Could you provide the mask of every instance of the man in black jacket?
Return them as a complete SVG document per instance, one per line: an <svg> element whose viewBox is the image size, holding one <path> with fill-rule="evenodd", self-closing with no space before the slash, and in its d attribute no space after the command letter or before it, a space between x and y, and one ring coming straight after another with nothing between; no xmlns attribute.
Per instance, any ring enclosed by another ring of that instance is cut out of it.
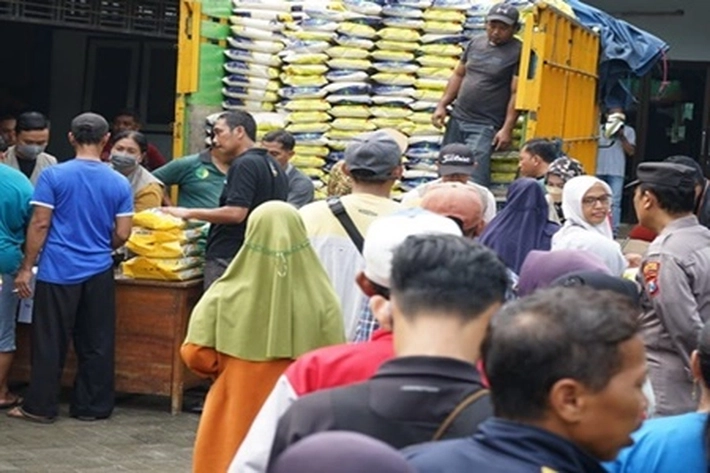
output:
<svg viewBox="0 0 710 473"><path fill-rule="evenodd" d="M270 466L289 445L317 432L335 430L355 431L377 438L397 448L441 438L456 438L472 433L480 422L491 415L491 407L479 373L474 366L479 358L480 345L491 317L499 308L504 299L508 284L506 268L491 251L478 244L460 237L439 235L410 236L395 250L392 262L390 305L392 316L396 358L384 364L371 380L356 385L317 392L300 399L280 418L270 459Z"/></svg>
<svg viewBox="0 0 710 473"><path fill-rule="evenodd" d="M640 426L647 401L642 391L646 375L645 351L636 320L638 309L627 296L588 288L556 288L538 293L509 305L494 318L483 346L483 356L490 383L495 416L482 423L474 436L436 444L413 447L404 454L418 473L476 472L497 473L551 473L556 472L605 473L600 461L614 460L620 449L633 443L630 434Z"/></svg>

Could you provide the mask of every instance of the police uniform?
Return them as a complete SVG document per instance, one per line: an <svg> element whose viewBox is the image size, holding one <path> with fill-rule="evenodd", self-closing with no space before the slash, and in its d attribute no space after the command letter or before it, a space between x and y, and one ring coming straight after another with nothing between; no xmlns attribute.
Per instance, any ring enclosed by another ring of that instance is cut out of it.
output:
<svg viewBox="0 0 710 473"><path fill-rule="evenodd" d="M648 248L638 275L638 281L642 287L642 304L641 329L647 352L649 374L657 402L657 414L662 415L672 415L692 411L697 408L697 401L692 394L693 384L690 372L690 355L697 346L698 335L704 323L710 319L710 230L699 224L697 216L690 214L674 220L666 226ZM692 169L686 166L668 163L642 163L637 169L638 181L632 184L647 183L667 187L693 187Z"/></svg>

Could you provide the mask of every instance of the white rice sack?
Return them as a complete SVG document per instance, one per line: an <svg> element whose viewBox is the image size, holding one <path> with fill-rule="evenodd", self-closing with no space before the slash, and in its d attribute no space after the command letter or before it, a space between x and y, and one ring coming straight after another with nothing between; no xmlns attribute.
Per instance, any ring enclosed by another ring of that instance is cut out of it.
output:
<svg viewBox="0 0 710 473"><path fill-rule="evenodd" d="M231 27L232 33L236 36L261 41L283 41L283 35L279 32L274 32L257 28L252 28L239 25L235 25Z"/></svg>
<svg viewBox="0 0 710 473"><path fill-rule="evenodd" d="M233 0L234 5L237 9L274 11L287 12L296 11L300 10L300 4L286 0Z"/></svg>
<svg viewBox="0 0 710 473"><path fill-rule="evenodd" d="M369 76L367 72L363 71L346 70L339 69L335 69L327 73L326 79L331 82L361 82L367 80Z"/></svg>
<svg viewBox="0 0 710 473"><path fill-rule="evenodd" d="M288 28L294 30L332 32L336 31L339 25L339 22L320 18L306 18L300 21L287 23Z"/></svg>
<svg viewBox="0 0 710 473"><path fill-rule="evenodd" d="M387 40L382 39L376 42L375 44L377 48L381 50L398 51L411 52L416 51L419 47L419 42L410 42Z"/></svg>
<svg viewBox="0 0 710 473"><path fill-rule="evenodd" d="M328 71L328 67L324 64L289 64L283 67L283 73L291 75L314 75L321 76Z"/></svg>
<svg viewBox="0 0 710 473"><path fill-rule="evenodd" d="M463 24L461 23L440 21L427 21L423 27L423 31L428 34L454 34L461 33L463 29Z"/></svg>
<svg viewBox="0 0 710 473"><path fill-rule="evenodd" d="M243 8L235 8L233 11L233 15L239 17L257 19L261 20L283 22L285 23L293 21L302 17L303 15L299 13L294 14L289 12L265 10L259 10Z"/></svg>
<svg viewBox="0 0 710 473"><path fill-rule="evenodd" d="M385 17L383 20L383 24L388 27L405 28L416 30L420 30L425 24L424 20L415 18L391 17Z"/></svg>
<svg viewBox="0 0 710 473"><path fill-rule="evenodd" d="M285 120L285 116L283 114L267 112L258 112L253 114L253 118L257 124L257 128L260 130L274 130L283 128L286 124Z"/></svg>
<svg viewBox="0 0 710 473"><path fill-rule="evenodd" d="M374 131L377 127L373 123L366 119L356 118L336 118L331 124L333 130L349 130L365 132L370 131Z"/></svg>
<svg viewBox="0 0 710 473"><path fill-rule="evenodd" d="M438 103L437 101L418 100L413 102L409 105L412 110L416 112L425 111L430 114L434 112Z"/></svg>
<svg viewBox="0 0 710 473"><path fill-rule="evenodd" d="M321 87L284 87L278 90L279 95L285 99L291 100L296 99L306 99L321 98L326 95L326 91Z"/></svg>
<svg viewBox="0 0 710 473"><path fill-rule="evenodd" d="M313 53L307 53L287 52L282 54L282 58L285 63L294 64L321 64L325 63L328 59L327 55L323 53L311 54Z"/></svg>
<svg viewBox="0 0 710 473"><path fill-rule="evenodd" d="M369 95L352 95L332 94L327 96L325 100L331 104L362 104L369 105L372 101L372 97Z"/></svg>
<svg viewBox="0 0 710 473"><path fill-rule="evenodd" d="M414 75L408 74L388 73L384 72L380 72L373 75L372 80L380 84L388 85L405 86L409 86L414 85L417 79Z"/></svg>
<svg viewBox="0 0 710 473"><path fill-rule="evenodd" d="M413 113L409 108L405 108L393 106L381 105L371 106L371 112L374 117L381 118L406 118Z"/></svg>
<svg viewBox="0 0 710 473"><path fill-rule="evenodd" d="M320 133L328 131L330 128L330 123L319 123L315 122L313 123L292 123L287 125L285 129L291 133Z"/></svg>
<svg viewBox="0 0 710 473"><path fill-rule="evenodd" d="M260 53L267 53L274 54L284 49L285 46L282 40L265 41L252 39L243 37L228 37L227 42L232 48L252 51Z"/></svg>
<svg viewBox="0 0 710 473"><path fill-rule="evenodd" d="M328 111L330 108L330 104L327 102L320 99L300 99L289 101L283 104L283 108L291 112L308 111ZM303 133L310 133L305 131Z"/></svg>
<svg viewBox="0 0 710 473"><path fill-rule="evenodd" d="M366 82L335 82L323 88L326 93L340 95L350 95L354 96L370 94L371 86Z"/></svg>
<svg viewBox="0 0 710 473"><path fill-rule="evenodd" d="M329 114L336 118L369 118L371 114L369 107L365 105L335 105L330 109Z"/></svg>
<svg viewBox="0 0 710 473"><path fill-rule="evenodd" d="M388 3L394 3L402 6L415 8L424 9L431 7L433 3L433 0L396 0Z"/></svg>
<svg viewBox="0 0 710 473"><path fill-rule="evenodd" d="M330 43L327 41L313 41L293 40L288 42L283 50L283 53L313 54L317 54L325 52L330 47Z"/></svg>
<svg viewBox="0 0 710 473"><path fill-rule="evenodd" d="M355 22L349 22L347 21L340 24L337 31L342 34L348 36L353 36L359 38L371 39L377 37L377 32L374 27L369 25Z"/></svg>
<svg viewBox="0 0 710 473"><path fill-rule="evenodd" d="M222 80L223 84L229 87L246 87L263 90L267 90L272 92L276 92L280 89L280 84L278 80L273 80L248 76L239 74L231 74L226 76Z"/></svg>
<svg viewBox="0 0 710 473"><path fill-rule="evenodd" d="M373 104L380 105L386 105L400 107L408 107L413 101L412 97L404 96L389 96L377 95L372 98Z"/></svg>
<svg viewBox="0 0 710 473"><path fill-rule="evenodd" d="M429 135L412 136L408 138L408 142L409 146L421 146L425 143L433 145L436 145L441 143L443 137L441 132L437 130L437 133Z"/></svg>
<svg viewBox="0 0 710 473"><path fill-rule="evenodd" d="M222 102L222 108L226 110L242 110L250 112L261 112L265 111L268 112L274 110L274 103L268 102L262 102L247 100L227 98Z"/></svg>
<svg viewBox="0 0 710 473"><path fill-rule="evenodd" d="M423 18L423 14L422 9L399 5L388 5L382 8L382 14L386 16L406 18L412 18L419 19Z"/></svg>
<svg viewBox="0 0 710 473"><path fill-rule="evenodd" d="M427 67L421 67L417 72L417 77L425 79L444 80L448 80L452 74L452 70L449 68Z"/></svg>
<svg viewBox="0 0 710 473"><path fill-rule="evenodd" d="M324 52L331 58L356 59L364 59L368 58L369 54L367 50L360 48L341 46L332 46Z"/></svg>
<svg viewBox="0 0 710 473"><path fill-rule="evenodd" d="M293 87L321 87L327 84L328 80L321 75L304 75L289 73L280 74L280 79L285 85Z"/></svg>
<svg viewBox="0 0 710 473"><path fill-rule="evenodd" d="M282 32L285 28L284 23L276 20L268 20L239 16L234 15L230 17L230 21L233 25L240 26L252 29L256 29L273 32Z"/></svg>
<svg viewBox="0 0 710 473"><path fill-rule="evenodd" d="M417 72L420 68L419 64L408 62L386 61L384 62L377 62L373 63L373 68L382 73L390 73L394 74L398 73L411 74Z"/></svg>
<svg viewBox="0 0 710 473"><path fill-rule="evenodd" d="M432 4L432 8L454 10L461 11L465 11L469 9L473 3L484 3L482 2L473 2L470 0L434 0ZM490 9L491 4L496 2L492 2L487 5Z"/></svg>
<svg viewBox="0 0 710 473"><path fill-rule="evenodd" d="M386 27L379 30L377 34L381 39L404 42L419 41L420 37L419 32L413 29L407 29L399 27Z"/></svg>
<svg viewBox="0 0 710 473"><path fill-rule="evenodd" d="M341 34L334 40L338 45L342 46L358 48L366 50L370 50L374 47L375 43L369 39L352 36Z"/></svg>
<svg viewBox="0 0 710 473"><path fill-rule="evenodd" d="M224 69L231 74L235 74L266 79L273 79L277 78L279 74L277 68L247 63L239 61L230 61L224 64Z"/></svg>
<svg viewBox="0 0 710 473"><path fill-rule="evenodd" d="M458 66L460 59L455 57L445 56L427 55L419 56L416 60L421 66L426 67L444 68L452 70Z"/></svg>
<svg viewBox="0 0 710 473"><path fill-rule="evenodd" d="M411 87L407 87L387 85L375 85L372 89L373 95L378 96L414 97L418 92L417 90Z"/></svg>
<svg viewBox="0 0 710 473"><path fill-rule="evenodd" d="M281 61L279 57L275 55L267 53L257 53L252 51L239 49L225 49L225 54L229 60L255 64L273 67L277 67L281 65Z"/></svg>
<svg viewBox="0 0 710 473"><path fill-rule="evenodd" d="M363 0L344 0L343 3L344 7L350 11L364 15L373 16L377 16L381 14L383 10L381 6L374 2L367 1Z"/></svg>
<svg viewBox="0 0 710 473"><path fill-rule="evenodd" d="M370 53L370 55L373 59L377 61L388 62L409 62L413 61L415 57L414 53L405 51L379 50L377 50Z"/></svg>
<svg viewBox="0 0 710 473"><path fill-rule="evenodd" d="M325 134L321 133L303 133L301 134L295 134L293 135L297 145L323 146L328 146L328 140Z"/></svg>
<svg viewBox="0 0 710 473"><path fill-rule="evenodd" d="M415 84L417 89L431 89L442 92L446 89L448 83L448 79L437 79L417 78Z"/></svg>
<svg viewBox="0 0 710 473"><path fill-rule="evenodd" d="M441 34L433 33L423 34L420 40L421 44L430 44L434 43L439 44L461 44L467 40L465 36L461 34L455 34L447 33Z"/></svg>
<svg viewBox="0 0 710 473"><path fill-rule="evenodd" d="M287 115L285 121L290 124L293 123L302 123L325 122L329 122L331 118L329 114L323 111L304 111L300 112L292 112Z"/></svg>
<svg viewBox="0 0 710 473"><path fill-rule="evenodd" d="M370 61L366 59L333 58L333 59L328 60L327 65L332 69L364 70L370 69L372 65Z"/></svg>
<svg viewBox="0 0 710 473"><path fill-rule="evenodd" d="M226 87L222 89L223 96L230 98L248 100L252 100L262 102L278 102L278 95L274 92L266 91L257 89L253 89L241 87Z"/></svg>

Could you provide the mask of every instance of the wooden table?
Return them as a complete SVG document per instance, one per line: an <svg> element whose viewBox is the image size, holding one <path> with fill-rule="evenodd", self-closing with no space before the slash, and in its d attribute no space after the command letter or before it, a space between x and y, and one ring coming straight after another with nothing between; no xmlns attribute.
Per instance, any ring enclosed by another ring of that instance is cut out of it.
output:
<svg viewBox="0 0 710 473"><path fill-rule="evenodd" d="M116 337L115 374L116 392L171 396L171 414L181 412L184 390L200 384L201 380L185 367L180 357L179 350L185 336L190 313L202 294L202 279L180 282L169 282L116 278ZM10 376L11 381L28 382L30 372L30 325L18 324L17 352ZM63 386L72 386L76 370L76 359L71 349L62 377Z"/></svg>

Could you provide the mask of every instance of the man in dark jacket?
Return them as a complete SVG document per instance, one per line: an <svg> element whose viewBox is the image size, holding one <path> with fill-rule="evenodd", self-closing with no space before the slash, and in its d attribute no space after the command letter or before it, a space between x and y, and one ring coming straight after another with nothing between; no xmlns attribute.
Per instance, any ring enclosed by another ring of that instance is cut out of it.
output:
<svg viewBox="0 0 710 473"><path fill-rule="evenodd" d="M416 235L409 238L395 250L392 261L389 308L391 312L396 358L383 364L372 379L364 383L313 393L298 400L280 419L270 457L270 466L287 447L308 436L321 431L344 430L366 434L399 448L439 438L455 438L471 434L477 425L493 413L479 373L474 366L479 358L480 345L491 317L499 308L504 299L508 284L506 268L491 251L478 244L460 237L447 235Z"/></svg>
<svg viewBox="0 0 710 473"><path fill-rule="evenodd" d="M483 357L490 384L495 416L482 424L475 435L467 438L411 448L404 454L419 473L471 472L502 473L551 473L556 472L605 473L599 461L613 460L621 448L632 444L630 434L639 427L647 401L642 392L646 374L645 352L635 319L638 311L627 296L585 288L557 288L537 293L509 305L493 319L490 330L483 344Z"/></svg>

